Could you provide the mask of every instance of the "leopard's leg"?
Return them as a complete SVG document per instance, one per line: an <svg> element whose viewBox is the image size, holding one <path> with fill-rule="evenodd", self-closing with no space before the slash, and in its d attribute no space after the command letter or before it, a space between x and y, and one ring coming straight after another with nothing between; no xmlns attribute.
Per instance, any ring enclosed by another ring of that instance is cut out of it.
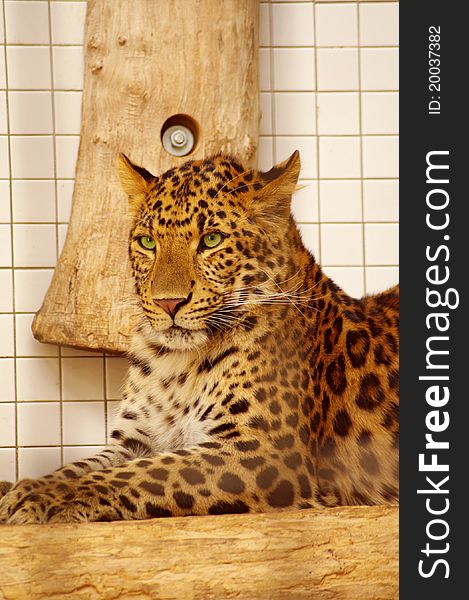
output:
<svg viewBox="0 0 469 600"><path fill-rule="evenodd" d="M261 512L285 508L319 506L316 500L316 486L311 463L308 458L300 459L294 469L286 467L283 458L269 448L262 448L257 440L247 440L228 444L215 442L206 443L189 449L157 454L153 457L135 459L117 467L105 469L99 473L92 473L66 481L50 481L40 489L25 492L14 504L0 508L4 513L3 517L10 524L137 519L157 517L230 513Z"/></svg>
<svg viewBox="0 0 469 600"><path fill-rule="evenodd" d="M64 479L77 478L90 472L99 471L111 467L118 466L134 458L148 456L153 453L151 446L137 439L124 437L123 439L114 441L94 456L67 464L50 474L45 476L44 479ZM132 440L131 444L128 440Z"/></svg>

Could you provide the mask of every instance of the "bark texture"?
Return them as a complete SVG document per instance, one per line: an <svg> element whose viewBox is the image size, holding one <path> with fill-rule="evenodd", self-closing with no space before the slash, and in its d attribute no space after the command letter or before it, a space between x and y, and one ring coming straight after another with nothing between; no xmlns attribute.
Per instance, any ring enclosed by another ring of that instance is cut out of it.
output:
<svg viewBox="0 0 469 600"><path fill-rule="evenodd" d="M158 519L150 521L54 525L4 526L0 528L0 563L3 567L0 582L0 600L44 600L53 598L86 600L105 599L175 599L188 600L238 598L253 600L336 600L389 600L398 598L398 512L396 508L380 507L350 507L336 509L291 511L279 513Z"/></svg>

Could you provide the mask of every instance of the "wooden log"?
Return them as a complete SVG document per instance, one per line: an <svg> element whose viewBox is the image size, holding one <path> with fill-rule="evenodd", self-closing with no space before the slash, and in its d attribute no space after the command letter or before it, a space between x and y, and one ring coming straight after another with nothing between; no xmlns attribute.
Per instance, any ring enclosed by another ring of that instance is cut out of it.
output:
<svg viewBox="0 0 469 600"><path fill-rule="evenodd" d="M135 162L157 174L190 158L201 158L221 151L238 154L254 166L256 159L259 120L258 99L258 0L89 0L87 6L85 48L85 70L81 133L71 218L65 244L44 302L33 323L33 334L39 341L117 353L126 350L137 312L127 255L128 222L127 217L127 200L117 181L115 164L118 152L124 152ZM182 158L169 155L163 148L160 137L163 124L177 113L187 115L195 120L197 143L191 155Z"/></svg>
<svg viewBox="0 0 469 600"><path fill-rule="evenodd" d="M136 522L95 523L74 525L35 525L0 528L0 562L2 569L0 580L0 600L43 600L53 598L81 600L108 599L179 599L190 600L236 598L255 600L334 600L390 600L398 597L398 513L396 508L380 507L349 507L323 510L309 510L264 514L175 518Z"/></svg>

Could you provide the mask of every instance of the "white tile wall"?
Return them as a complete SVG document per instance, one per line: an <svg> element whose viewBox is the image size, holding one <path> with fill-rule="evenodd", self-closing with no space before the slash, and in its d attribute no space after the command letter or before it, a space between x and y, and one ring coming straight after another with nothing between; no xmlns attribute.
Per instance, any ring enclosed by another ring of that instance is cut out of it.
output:
<svg viewBox="0 0 469 600"><path fill-rule="evenodd" d="M6 135L8 131L7 124L7 112L6 91L0 91L0 135Z"/></svg>
<svg viewBox="0 0 469 600"><path fill-rule="evenodd" d="M357 48L344 48L319 48L316 50L317 70L317 87L318 91L347 91L359 89L359 53Z"/></svg>
<svg viewBox="0 0 469 600"><path fill-rule="evenodd" d="M55 105L55 130L56 134L72 134L79 135L80 131L80 125L82 93L75 91L62 91L54 93Z"/></svg>
<svg viewBox="0 0 469 600"><path fill-rule="evenodd" d="M360 43L364 46L397 46L399 42L398 35L398 26L399 8L397 2L368 2L363 3L359 6L360 22Z"/></svg>
<svg viewBox="0 0 469 600"><path fill-rule="evenodd" d="M62 452L60 447L22 447L20 446L17 451L17 470L18 478L34 478L57 469L62 465L63 461L61 456Z"/></svg>
<svg viewBox="0 0 469 600"><path fill-rule="evenodd" d="M273 63L271 69L273 76L273 89L281 91L294 91L315 90L314 48L282 48L272 47L271 52Z"/></svg>
<svg viewBox="0 0 469 600"><path fill-rule="evenodd" d="M70 357L62 359L62 391L64 400L89 400L104 399L104 388L103 359L91 357Z"/></svg>
<svg viewBox="0 0 469 600"><path fill-rule="evenodd" d="M363 90L394 90L398 89L398 48L360 48L361 82L361 86Z"/></svg>
<svg viewBox="0 0 469 600"><path fill-rule="evenodd" d="M271 37L273 46L310 46L314 44L314 7L311 2L303 3L280 4L276 3L272 3L272 33Z"/></svg>
<svg viewBox="0 0 469 600"><path fill-rule="evenodd" d="M46 91L15 91L9 93L8 97L9 105L9 118L10 132L12 135L19 134L29 135L36 134L52 134L52 106L50 100L50 92Z"/></svg>
<svg viewBox="0 0 469 600"><path fill-rule="evenodd" d="M9 156L8 147L8 140L6 136L2 136L0 139L0 178L8 178L10 174Z"/></svg>
<svg viewBox="0 0 469 600"><path fill-rule="evenodd" d="M30 328L34 313L40 306L48 286L69 219L80 126L83 70L83 37L86 0L0 0L0 479L43 475L64 463L91 455L105 444L119 400L126 369L125 359L41 344L32 338ZM301 227L304 242L321 261L327 273L354 296L380 290L398 281L398 1L290 0L261 0L260 63L261 117L259 149L259 167L266 170L298 148L302 156L301 189L293 198L293 211Z"/></svg>
<svg viewBox="0 0 469 600"><path fill-rule="evenodd" d="M0 402L15 401L15 363L14 359L6 358L2 358L0 361L0 379L2 383L0 387ZM7 434L2 431L2 437L3 433Z"/></svg>
<svg viewBox="0 0 469 600"><path fill-rule="evenodd" d="M356 3L341 3L320 4L316 5L316 41L318 47L331 46L341 47L346 46L357 46L358 40L358 28L357 23L358 17Z"/></svg>
<svg viewBox="0 0 469 600"><path fill-rule="evenodd" d="M12 178L17 179L29 178L40 179L50 179L54 177L53 142L52 136L15 136L11 135L9 140L11 161L11 168Z"/></svg>
<svg viewBox="0 0 469 600"><path fill-rule="evenodd" d="M46 90L51 88L51 74L50 55L49 48L42 46L10 46L6 45L6 62L8 66L8 85L10 90ZM8 0L4 0L4 4L8 5Z"/></svg>
<svg viewBox="0 0 469 600"><path fill-rule="evenodd" d="M17 409L18 413L18 444L21 446L45 446L53 444L60 445L60 402L47 402L33 403L29 402L19 404ZM41 426L37 426L40 422Z"/></svg>
<svg viewBox="0 0 469 600"><path fill-rule="evenodd" d="M0 314L0 329L1 333L0 340L0 356L10 357L15 355L14 346L14 320L12 314Z"/></svg>
<svg viewBox="0 0 469 600"><path fill-rule="evenodd" d="M317 109L318 135L358 135L360 127L360 97L358 92L346 92L342 93L326 92L319 92L316 97Z"/></svg>
<svg viewBox="0 0 469 600"><path fill-rule="evenodd" d="M385 92L381 93L373 92L365 92L361 94L362 120L362 134L398 134L398 119L399 115L398 96L398 92Z"/></svg>
<svg viewBox="0 0 469 600"><path fill-rule="evenodd" d="M55 198L55 188L53 180L12 180L12 193L14 200L12 205L13 219L14 223L49 223L54 222L56 217ZM33 203L30 199L34 199Z"/></svg>
<svg viewBox="0 0 469 600"><path fill-rule="evenodd" d="M321 205L320 220L323 222L335 222L339 221L348 222L360 222L362 213L362 188L361 181L357 179L353 180L320 180L319 187L321 198Z"/></svg>
<svg viewBox="0 0 469 600"><path fill-rule="evenodd" d="M5 17L7 25L5 29L6 33L6 44L48 44L49 40L49 25L48 8L47 3L33 0L27 2L11 0L4 3Z"/></svg>

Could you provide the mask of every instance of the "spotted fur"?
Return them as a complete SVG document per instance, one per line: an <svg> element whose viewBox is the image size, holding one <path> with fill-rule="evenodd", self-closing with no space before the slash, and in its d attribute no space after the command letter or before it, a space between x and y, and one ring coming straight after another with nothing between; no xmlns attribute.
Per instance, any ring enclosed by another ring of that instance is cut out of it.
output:
<svg viewBox="0 0 469 600"><path fill-rule="evenodd" d="M143 319L130 344L128 377L109 445L93 458L72 463L41 479L20 481L0 501L0 519L9 523L134 519L201 514L239 513L295 508L396 502L398 493L398 288L360 299L351 298L327 277L304 246L289 208L301 165L297 152L266 174L244 167L236 158L222 155L204 161L190 161L157 177L121 156L119 166L120 180L129 200L133 220L129 240L129 252ZM221 233L221 243L213 249L202 244L207 233ZM154 238L156 248L148 250L141 245L142 236Z"/></svg>

